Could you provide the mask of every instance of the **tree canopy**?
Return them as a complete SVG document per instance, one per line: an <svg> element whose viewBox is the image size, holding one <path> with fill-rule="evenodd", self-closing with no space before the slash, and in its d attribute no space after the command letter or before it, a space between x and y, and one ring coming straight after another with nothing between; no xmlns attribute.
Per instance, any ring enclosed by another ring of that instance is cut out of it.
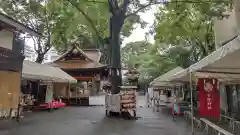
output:
<svg viewBox="0 0 240 135"><path fill-rule="evenodd" d="M232 6L231 0L174 0L170 1L162 0L145 0L145 3L138 0L49 0L32 0L24 1L6 0L1 0L1 11L7 14L32 28L43 33L44 36L40 38L33 38L35 42L35 50L38 54L37 62L42 62L45 53L53 46L60 51L66 49L74 42L80 42L82 48L100 48L110 58L109 63L116 70L112 75L117 74L122 62L124 67L132 67L136 65L141 74L140 78L146 82L156 77L177 66L185 68L206 56L210 53L215 50L213 24L213 19L226 17L223 12ZM121 51L122 59L120 55L120 48L122 40L130 35L136 23L141 24L142 28L146 26L146 22L142 21L138 13L148 10L153 5L160 5L157 13L155 14L156 20L150 32L155 35L156 44L152 44L142 41L127 44ZM119 81L113 85L120 85Z"/></svg>
<svg viewBox="0 0 240 135"><path fill-rule="evenodd" d="M155 44L149 44L144 41L131 43L122 48L122 56L123 66L131 66L137 63L138 67L137 68L140 73L140 82L148 82L162 74L163 74L177 66L185 68L198 61L206 56L215 50L214 33L213 25L213 20L217 18L220 19L227 16L224 13L231 5L230 1L219 1L211 0L207 1L199 0L197 1L193 0L191 1L172 1L161 6L159 6L158 12L155 14L156 20L150 32L150 33L155 35Z"/></svg>

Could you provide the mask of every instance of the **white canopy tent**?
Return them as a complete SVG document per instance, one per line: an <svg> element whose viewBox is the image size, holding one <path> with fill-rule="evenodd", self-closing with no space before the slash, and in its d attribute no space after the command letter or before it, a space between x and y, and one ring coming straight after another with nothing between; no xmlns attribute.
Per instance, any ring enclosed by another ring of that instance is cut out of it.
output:
<svg viewBox="0 0 240 135"><path fill-rule="evenodd" d="M164 74L153 80L150 84L151 86L156 87L169 87L182 85L178 83L171 82L173 75L183 70L184 70L184 69L180 67L177 67L173 69Z"/></svg>
<svg viewBox="0 0 240 135"><path fill-rule="evenodd" d="M190 82L191 94L191 110L193 110L193 92L192 81L196 81L196 78L203 77L213 77L218 78L219 81L224 82L239 82L240 78L240 62L238 62L238 58L240 58L240 36L236 36L224 46L223 46L206 57L198 62L192 65L188 68L178 73L173 76L173 81L181 81ZM192 131L194 131L193 124L193 118L192 121ZM191 112L192 117L194 116L193 111L191 111L192 113Z"/></svg>
<svg viewBox="0 0 240 135"><path fill-rule="evenodd" d="M22 77L23 79L36 80L50 81L57 82L66 82L75 83L78 81L60 69L56 67L54 67L44 64L40 64L33 62L24 60L23 65L22 73Z"/></svg>
<svg viewBox="0 0 240 135"><path fill-rule="evenodd" d="M192 81L196 81L196 78L203 77L214 77L218 78L219 81L232 82L240 81L240 62L237 61L240 56L240 38L239 36L230 41L229 43L215 51L198 62L192 65L188 68L173 75L173 80L171 81L189 82L190 74L190 73L194 73L192 75Z"/></svg>
<svg viewBox="0 0 240 135"><path fill-rule="evenodd" d="M183 69L183 70L176 73L170 78L172 78L171 81L174 82L180 82L184 83L185 82L189 82L189 77L190 73L189 75L189 69L187 68L185 69Z"/></svg>
<svg viewBox="0 0 240 135"><path fill-rule="evenodd" d="M233 81L240 80L240 62L238 62L238 60L240 57L240 37L238 36L224 46L220 48L203 59L198 62L194 64L189 67L189 72L195 72L204 73L205 77L210 76L219 78L220 81Z"/></svg>

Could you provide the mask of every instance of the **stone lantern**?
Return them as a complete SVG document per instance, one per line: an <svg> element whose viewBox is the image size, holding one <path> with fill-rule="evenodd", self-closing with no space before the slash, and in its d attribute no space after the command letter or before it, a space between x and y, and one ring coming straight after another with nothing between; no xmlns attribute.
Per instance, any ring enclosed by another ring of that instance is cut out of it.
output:
<svg viewBox="0 0 240 135"><path fill-rule="evenodd" d="M131 68L133 69L129 69L129 70L126 74L126 78L127 78L130 85L137 86L138 84L139 72L135 69L137 68Z"/></svg>

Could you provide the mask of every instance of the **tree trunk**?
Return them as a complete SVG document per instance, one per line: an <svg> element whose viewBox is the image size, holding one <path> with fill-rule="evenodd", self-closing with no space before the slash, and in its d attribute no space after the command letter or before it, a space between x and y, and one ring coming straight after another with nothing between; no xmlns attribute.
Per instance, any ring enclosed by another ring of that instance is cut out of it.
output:
<svg viewBox="0 0 240 135"><path fill-rule="evenodd" d="M114 94L116 94L120 92L120 90L119 86L123 85L122 84L121 64L120 44L120 32L123 24L121 19L124 19L119 16L112 16L110 22L111 27L110 30L110 51L111 49L110 58L110 63L112 70L111 69L111 74L112 92Z"/></svg>
<svg viewBox="0 0 240 135"><path fill-rule="evenodd" d="M120 8L119 5L119 1L117 0L109 0L109 8L112 15L110 19L110 57L111 73L112 90L110 91L115 94L120 92L120 90L119 86L123 85L122 84L121 63L120 44L120 33L124 23L125 17L127 10L127 8L130 2L130 0L123 0L123 3Z"/></svg>
<svg viewBox="0 0 240 135"><path fill-rule="evenodd" d="M38 63L42 64L41 63L43 62L44 58L44 54L38 53L38 54L37 58L35 62Z"/></svg>

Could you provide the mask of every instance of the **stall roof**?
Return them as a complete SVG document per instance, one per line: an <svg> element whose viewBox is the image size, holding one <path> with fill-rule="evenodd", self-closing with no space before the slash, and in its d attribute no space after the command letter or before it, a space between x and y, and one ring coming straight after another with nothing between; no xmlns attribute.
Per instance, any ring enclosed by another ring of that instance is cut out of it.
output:
<svg viewBox="0 0 240 135"><path fill-rule="evenodd" d="M190 66L189 69L190 72L199 72L208 74L208 76L215 77L217 77L223 80L227 80L228 81L240 79L240 64L238 61L238 60L240 57L240 36L238 35L232 40L224 46L220 48L203 59L196 63Z"/></svg>
<svg viewBox="0 0 240 135"><path fill-rule="evenodd" d="M240 37L238 36L230 42L224 46L215 51L198 62L190 66L189 69L190 72L197 72L195 71L204 72L216 72L233 73L240 73L240 63L236 61L240 58Z"/></svg>
<svg viewBox="0 0 240 135"><path fill-rule="evenodd" d="M183 69L183 70L178 72L173 75L171 81L176 82L189 82L189 68L185 68L187 69Z"/></svg>
<svg viewBox="0 0 240 135"><path fill-rule="evenodd" d="M33 62L24 60L23 64L22 77L22 78L26 79L35 80L42 80L46 81L61 82L66 82L75 83L77 82L76 79L75 79L60 69L56 67L54 67L44 64L40 64Z"/></svg>
<svg viewBox="0 0 240 135"><path fill-rule="evenodd" d="M155 87L162 86L169 86L178 85L177 83L169 82L172 80L172 76L177 73L183 70L184 70L184 69L180 67L177 67L173 69L164 74L153 80L150 84L152 86L157 86Z"/></svg>
<svg viewBox="0 0 240 135"><path fill-rule="evenodd" d="M240 63L236 61L240 58L240 37L236 35L236 38L234 38L224 46L223 46L204 58L198 62L192 65L187 69L178 73L173 76L175 82L176 81L189 81L189 76L190 72L194 72L193 80L197 77L215 77L219 79L221 81L240 81Z"/></svg>

